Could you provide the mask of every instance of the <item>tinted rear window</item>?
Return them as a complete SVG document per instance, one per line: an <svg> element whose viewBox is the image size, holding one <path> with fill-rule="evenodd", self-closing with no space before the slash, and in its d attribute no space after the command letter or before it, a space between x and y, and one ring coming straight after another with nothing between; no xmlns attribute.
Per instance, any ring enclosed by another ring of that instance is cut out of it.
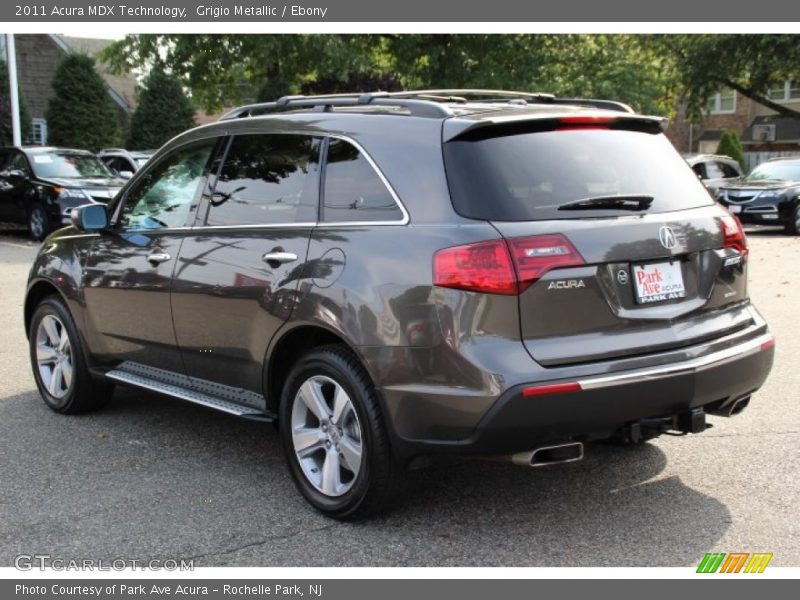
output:
<svg viewBox="0 0 800 600"><path fill-rule="evenodd" d="M502 221L518 221L613 216L630 213L616 209L558 210L561 205L580 200L604 196L650 195L654 198L647 212L667 212L712 204L713 200L696 175L663 134L613 129L572 129L524 133L477 139L455 140L444 144L444 157L453 204L458 214L471 218Z"/></svg>

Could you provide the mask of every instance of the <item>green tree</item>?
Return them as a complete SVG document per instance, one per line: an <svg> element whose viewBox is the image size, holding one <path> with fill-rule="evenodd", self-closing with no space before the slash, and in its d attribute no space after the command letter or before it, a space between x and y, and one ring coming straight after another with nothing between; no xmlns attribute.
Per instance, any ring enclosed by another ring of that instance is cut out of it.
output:
<svg viewBox="0 0 800 600"><path fill-rule="evenodd" d="M742 145L736 133L726 129L722 134L717 150L717 154L728 156L736 160L741 165L743 169L746 169L746 163Z"/></svg>
<svg viewBox="0 0 800 600"><path fill-rule="evenodd" d="M131 117L130 128L127 145L131 149L142 149L157 148L176 135L195 125L195 112L178 79L160 69L152 70L144 81L138 97L137 108Z"/></svg>
<svg viewBox="0 0 800 600"><path fill-rule="evenodd" d="M47 114L49 141L55 145L83 148L96 151L104 147L119 145L121 137L117 111L108 93L105 82L95 69L94 60L90 57L79 54L71 54L64 58L57 68L52 80L53 94L48 105Z"/></svg>
<svg viewBox="0 0 800 600"><path fill-rule="evenodd" d="M653 36L648 40L653 47L661 50L673 64L682 87L685 91L689 115L695 119L702 115L710 98L722 88L729 88L787 117L800 119L800 112L786 105L771 101L768 97L768 89L787 80L800 81L800 38L796 35L743 35L693 34Z"/></svg>
<svg viewBox="0 0 800 600"><path fill-rule="evenodd" d="M0 60L0 145L11 145L13 142L12 122L10 100L10 89L7 65L4 61ZM31 139L32 131L31 117L21 90L19 90L19 103L21 135L23 143L29 143Z"/></svg>
<svg viewBox="0 0 800 600"><path fill-rule="evenodd" d="M423 88L470 87L503 88L609 98L631 103L637 110L667 114L672 110L674 71L654 44L641 44L635 35L531 35L527 34L411 35L147 35L129 35L107 48L103 57L117 72L163 65L187 83L194 100L208 109L309 90L319 93L342 90L345 84L390 83L404 89Z"/></svg>

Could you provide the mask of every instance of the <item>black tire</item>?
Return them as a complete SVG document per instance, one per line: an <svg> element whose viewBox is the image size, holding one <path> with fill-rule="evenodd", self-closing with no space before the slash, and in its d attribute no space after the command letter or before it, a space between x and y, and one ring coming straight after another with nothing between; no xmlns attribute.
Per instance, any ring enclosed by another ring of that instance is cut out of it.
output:
<svg viewBox="0 0 800 600"><path fill-rule="evenodd" d="M370 378L356 357L346 347L331 345L321 347L302 356L294 365L284 385L279 410L279 430L290 472L299 491L313 507L327 516L342 520L360 519L387 511L399 497L403 485L404 473L393 457L377 394ZM304 472L294 448L292 417L294 403L302 384L315 377L328 378L343 388L349 397L359 422L362 457L358 474L353 478L348 491L339 496L325 495L311 482Z"/></svg>
<svg viewBox="0 0 800 600"><path fill-rule="evenodd" d="M32 205L28 211L28 219L27 224L30 237L36 241L42 241L49 234L52 229L52 225L48 214L43 205L37 202Z"/></svg>
<svg viewBox="0 0 800 600"><path fill-rule="evenodd" d="M38 304L32 316L29 335L30 359L35 380L40 393L45 403L53 410L62 414L78 414L98 409L105 405L112 395L114 386L109 382L93 378L87 366L86 355L82 345L80 336L68 308L58 296L48 296ZM45 382L37 359L39 327L46 317L54 317L56 321L50 320L50 323L60 324L60 331L68 336L69 344L68 352L71 366L71 376L69 385L59 386L64 388L64 394L58 397L52 393Z"/></svg>
<svg viewBox="0 0 800 600"><path fill-rule="evenodd" d="M790 221L786 223L785 228L788 234L796 236L800 235L800 201L798 201L793 210L791 214Z"/></svg>

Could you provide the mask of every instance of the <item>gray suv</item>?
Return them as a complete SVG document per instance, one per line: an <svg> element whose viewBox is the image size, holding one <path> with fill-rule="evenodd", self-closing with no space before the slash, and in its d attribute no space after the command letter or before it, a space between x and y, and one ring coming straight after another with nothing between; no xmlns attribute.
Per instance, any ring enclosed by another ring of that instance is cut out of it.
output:
<svg viewBox="0 0 800 600"><path fill-rule="evenodd" d="M73 225L47 237L32 268L24 309L33 373L45 403L66 415L96 408L108 401L115 383L160 393L241 417L276 423L296 487L315 508L335 518L352 518L382 511L396 498L403 471L445 455L502 457L520 465L537 466L579 460L587 442L604 439L632 445L665 433L699 433L707 427L706 414L729 416L741 412L771 371L774 339L746 293L748 246L738 221L714 201L662 132L663 121L609 101L556 98L551 95L477 90L431 90L292 98L238 108L216 123L191 130L170 141L135 175L109 205L89 205L73 212Z"/></svg>

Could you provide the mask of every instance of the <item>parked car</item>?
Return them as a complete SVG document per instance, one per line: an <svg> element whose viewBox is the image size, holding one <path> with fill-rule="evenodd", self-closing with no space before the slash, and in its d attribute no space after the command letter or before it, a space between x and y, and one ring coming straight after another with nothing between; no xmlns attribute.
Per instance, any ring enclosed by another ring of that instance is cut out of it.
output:
<svg viewBox="0 0 800 600"><path fill-rule="evenodd" d="M98 156L115 174L124 179L130 179L134 173L140 169L152 156L155 152L154 150L136 151L130 151L123 149L104 149L99 152Z"/></svg>
<svg viewBox="0 0 800 600"><path fill-rule="evenodd" d="M118 178L92 153L81 150L36 146L23 148L10 147L0 148L0 221L27 224L31 238L41 240L52 230L68 223L71 211L76 207L91 202L108 202L121 187L123 182Z"/></svg>
<svg viewBox="0 0 800 600"><path fill-rule="evenodd" d="M24 311L34 377L45 403L66 415L101 407L118 383L158 392L234 415L277 423L292 478L303 495L316 509L335 518L352 518L384 510L394 498L402 472L440 455L498 456L521 465L539 466L581 459L586 441L607 439L634 444L665 433L699 433L706 428L706 416L739 414L772 368L774 338L747 295L747 240L736 219L716 203L663 134L661 118L638 115L622 104L515 92L442 90L291 98L235 109L219 122L189 130L163 147L108 205L83 206L72 214L73 225L49 236L31 270Z"/></svg>
<svg viewBox="0 0 800 600"><path fill-rule="evenodd" d="M721 187L716 198L732 213L736 215L741 222L750 224L783 225L790 235L800 235L800 158L775 158L756 166L745 178Z"/></svg>
<svg viewBox="0 0 800 600"><path fill-rule="evenodd" d="M743 171L739 163L734 159L727 156L708 154L687 154L683 156L697 175L704 184L712 193L716 193L720 186L724 185L743 176Z"/></svg>

